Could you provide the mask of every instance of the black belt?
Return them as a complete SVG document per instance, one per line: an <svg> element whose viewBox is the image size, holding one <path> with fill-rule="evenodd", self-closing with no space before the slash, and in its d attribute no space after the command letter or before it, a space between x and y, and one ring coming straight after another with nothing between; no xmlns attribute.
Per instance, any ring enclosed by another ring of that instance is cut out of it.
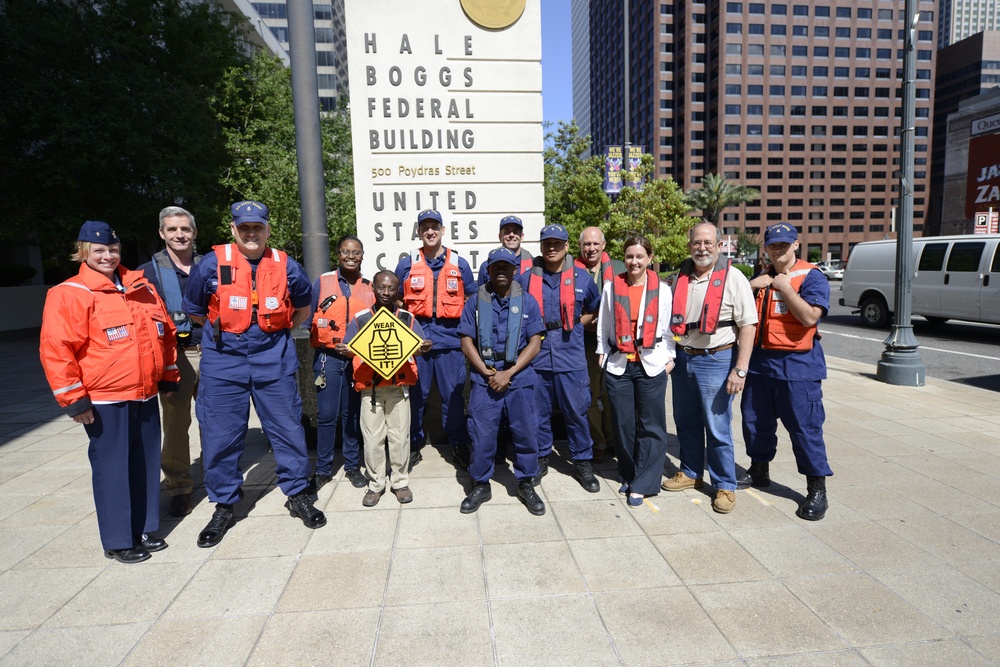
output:
<svg viewBox="0 0 1000 667"><path fill-rule="evenodd" d="M181 349L186 350L191 350L200 352L202 348L202 344L194 344L196 345L191 345L181 346Z"/></svg>
<svg viewBox="0 0 1000 667"><path fill-rule="evenodd" d="M699 356L726 350L733 348L736 344L736 342L712 348L703 349L688 347L687 346L680 348L686 353L693 356Z"/></svg>

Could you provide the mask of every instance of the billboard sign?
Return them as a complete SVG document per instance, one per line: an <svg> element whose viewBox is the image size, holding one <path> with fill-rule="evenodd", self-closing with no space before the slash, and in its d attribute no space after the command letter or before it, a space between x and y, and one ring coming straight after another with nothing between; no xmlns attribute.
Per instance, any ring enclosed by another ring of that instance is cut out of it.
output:
<svg viewBox="0 0 1000 667"><path fill-rule="evenodd" d="M991 207L1000 208L1000 134L994 134L970 138L967 179L967 189L965 213L966 219L973 219L975 213L985 211Z"/></svg>
<svg viewBox="0 0 1000 667"><path fill-rule="evenodd" d="M497 1L481 0L381 0L376 4L352 1L345 3L358 235L366 247L367 271L395 268L399 257L419 247L416 219L421 209L439 209L444 220L445 245L459 252L476 269L497 242L498 220L511 213L524 220L526 238L535 240L544 220L540 0Z"/></svg>

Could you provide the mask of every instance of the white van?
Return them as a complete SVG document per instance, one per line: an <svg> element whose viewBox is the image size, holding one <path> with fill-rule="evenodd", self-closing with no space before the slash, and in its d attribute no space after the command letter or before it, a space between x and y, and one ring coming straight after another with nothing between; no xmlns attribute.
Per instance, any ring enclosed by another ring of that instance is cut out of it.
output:
<svg viewBox="0 0 1000 667"><path fill-rule="evenodd" d="M1000 234L927 237L915 238L912 245L914 272L912 282L912 313L938 323L951 319L1000 324ZM862 322L869 327L885 327L890 321L895 305L894 283L896 250L896 240L859 243L851 252L844 275L840 305L859 308Z"/></svg>

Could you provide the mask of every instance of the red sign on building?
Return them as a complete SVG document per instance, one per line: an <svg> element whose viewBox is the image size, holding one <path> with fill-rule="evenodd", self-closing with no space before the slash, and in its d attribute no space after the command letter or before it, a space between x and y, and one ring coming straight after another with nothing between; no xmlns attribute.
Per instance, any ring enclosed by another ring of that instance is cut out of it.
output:
<svg viewBox="0 0 1000 667"><path fill-rule="evenodd" d="M976 212L987 211L990 207L1000 209L1000 134L994 134L970 138L967 183L967 194L965 214L967 219L973 219Z"/></svg>

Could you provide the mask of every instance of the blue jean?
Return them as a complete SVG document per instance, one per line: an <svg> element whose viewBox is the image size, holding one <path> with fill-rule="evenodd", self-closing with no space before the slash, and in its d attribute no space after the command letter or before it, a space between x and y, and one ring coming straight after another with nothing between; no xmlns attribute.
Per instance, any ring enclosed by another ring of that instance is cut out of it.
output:
<svg viewBox="0 0 1000 667"><path fill-rule="evenodd" d="M726 380L735 364L734 347L730 349L703 355L689 355L678 348L672 396L674 419L680 446L681 471L692 479L701 477L705 465L707 444L707 461L712 485L718 490L733 490L737 489L732 431L732 396L726 393Z"/></svg>
<svg viewBox="0 0 1000 667"><path fill-rule="evenodd" d="M317 405L317 451L315 471L316 475L332 475L332 463L338 430L341 434L345 470L358 470L361 451L360 418L360 395L353 387L353 364L343 357L319 352L314 363L314 377L318 377L322 368L326 379L326 387L316 389ZM325 368L323 362L325 356Z"/></svg>

